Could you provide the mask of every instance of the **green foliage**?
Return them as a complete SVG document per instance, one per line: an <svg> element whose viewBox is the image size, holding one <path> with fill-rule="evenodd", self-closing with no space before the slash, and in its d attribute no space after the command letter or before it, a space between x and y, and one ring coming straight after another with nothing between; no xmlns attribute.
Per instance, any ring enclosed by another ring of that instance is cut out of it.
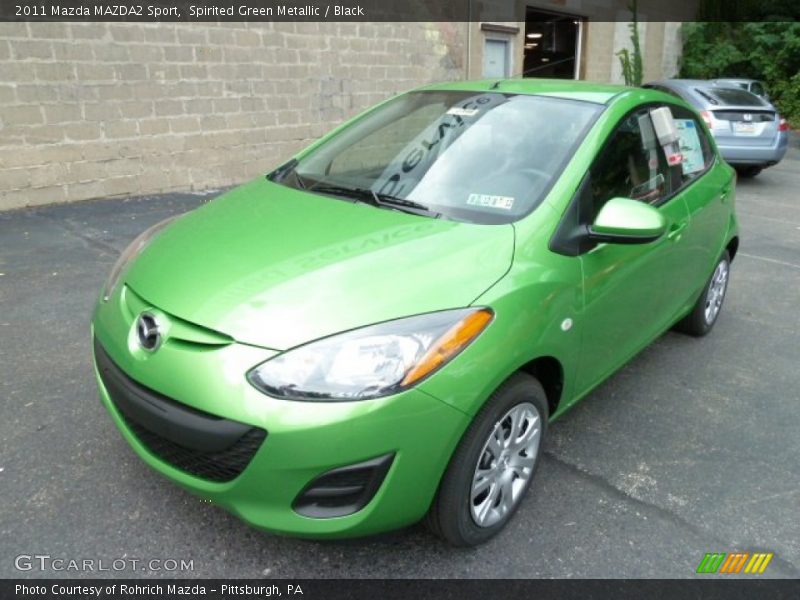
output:
<svg viewBox="0 0 800 600"><path fill-rule="evenodd" d="M620 50L616 54L619 59L624 80L626 86L630 86L634 85L633 65L629 51L625 48Z"/></svg>
<svg viewBox="0 0 800 600"><path fill-rule="evenodd" d="M631 32L632 53L626 47L615 54L619 58L625 85L632 86L641 86L643 78L643 64L639 38L638 23L638 13L637 0L633 0L629 8L632 14L632 21L629 25Z"/></svg>
<svg viewBox="0 0 800 600"><path fill-rule="evenodd" d="M683 28L684 42L681 77L704 79L723 77L739 77L759 79L765 82L771 98L782 114L795 125L800 124L800 33L800 22L791 21L755 22L704 22L684 23ZM708 11L710 2L706 2L704 6Z"/></svg>
<svg viewBox="0 0 800 600"><path fill-rule="evenodd" d="M787 119L794 129L800 128L800 73L795 73L792 77L787 80L774 83L770 89L772 94L771 98L777 105L783 116Z"/></svg>
<svg viewBox="0 0 800 600"><path fill-rule="evenodd" d="M720 22L731 22L777 20L796 20L800 15L800 11L797 4L797 0L737 0L733 2L729 0L701 0L698 10L696 21L703 22L715 21Z"/></svg>

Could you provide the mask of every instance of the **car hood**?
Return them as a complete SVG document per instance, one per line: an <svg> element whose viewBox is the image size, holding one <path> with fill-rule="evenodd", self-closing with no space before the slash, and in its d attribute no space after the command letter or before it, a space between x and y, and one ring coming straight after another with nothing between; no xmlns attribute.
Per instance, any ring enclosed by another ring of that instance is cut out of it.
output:
<svg viewBox="0 0 800 600"><path fill-rule="evenodd" d="M259 179L233 190L206 205L178 219L157 236L128 269L124 282L147 302L169 314L225 334L242 343L282 350L331 334L382 321L420 313L467 306L508 271L513 257L514 231L511 225L476 225L418 216L308 193Z"/></svg>

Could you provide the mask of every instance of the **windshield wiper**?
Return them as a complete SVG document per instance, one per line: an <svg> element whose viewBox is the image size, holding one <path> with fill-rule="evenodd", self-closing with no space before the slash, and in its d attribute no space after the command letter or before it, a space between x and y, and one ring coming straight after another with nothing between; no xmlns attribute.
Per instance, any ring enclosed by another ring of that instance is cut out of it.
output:
<svg viewBox="0 0 800 600"><path fill-rule="evenodd" d="M375 193L378 200L381 204L396 207L404 207L427 212L438 216L441 214L434 211L428 206L418 202L386 194Z"/></svg>
<svg viewBox="0 0 800 600"><path fill-rule="evenodd" d="M420 203L388 194L380 193L368 188L352 187L318 181L310 186L306 184L296 169L299 161L295 158L278 167L266 177L270 180L276 182L283 182L288 176L293 175L298 188L309 192L314 191L319 193L336 195L349 198L381 208L391 208L414 214L423 213L438 219L441 214Z"/></svg>
<svg viewBox="0 0 800 600"><path fill-rule="evenodd" d="M441 216L440 213L434 211L424 204L386 194L380 193L368 188L354 187L321 183L310 187L306 190L336 195L350 198L381 208L390 208L414 214L424 213L437 218Z"/></svg>

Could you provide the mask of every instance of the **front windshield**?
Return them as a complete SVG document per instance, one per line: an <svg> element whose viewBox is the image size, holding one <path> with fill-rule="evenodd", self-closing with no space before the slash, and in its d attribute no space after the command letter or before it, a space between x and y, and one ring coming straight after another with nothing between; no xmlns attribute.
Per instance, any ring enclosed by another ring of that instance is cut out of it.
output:
<svg viewBox="0 0 800 600"><path fill-rule="evenodd" d="M318 192L347 196L346 190L357 190L364 200L386 200L384 207L402 209L413 207L451 219L481 223L508 223L526 215L538 205L557 178L601 108L599 104L546 97L484 92L445 91L424 91L402 95L378 108L313 150L295 165L291 172L277 179L283 184Z"/></svg>

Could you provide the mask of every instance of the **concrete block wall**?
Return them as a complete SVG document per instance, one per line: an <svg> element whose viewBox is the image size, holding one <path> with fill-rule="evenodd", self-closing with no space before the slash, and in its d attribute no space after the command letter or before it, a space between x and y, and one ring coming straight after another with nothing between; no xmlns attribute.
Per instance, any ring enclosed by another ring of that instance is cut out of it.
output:
<svg viewBox="0 0 800 600"><path fill-rule="evenodd" d="M341 121L388 96L428 82L464 78L465 23L272 23L234 24L0 23L0 210L48 203L183 190L202 190L238 183L262 174Z"/></svg>

